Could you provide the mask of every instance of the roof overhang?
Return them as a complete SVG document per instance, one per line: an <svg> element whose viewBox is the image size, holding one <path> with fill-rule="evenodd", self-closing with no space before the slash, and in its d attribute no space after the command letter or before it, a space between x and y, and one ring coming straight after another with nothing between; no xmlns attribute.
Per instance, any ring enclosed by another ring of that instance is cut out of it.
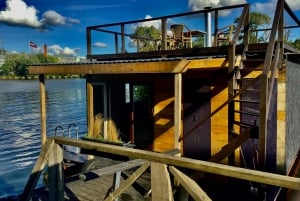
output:
<svg viewBox="0 0 300 201"><path fill-rule="evenodd" d="M182 73L186 72L191 69L206 70L210 70L218 68L226 68L229 66L228 59L224 58L207 58L203 59L187 59L175 60L141 61L114 61L106 62L84 63L74 63L52 64L46 64L34 65L29 67L29 73L32 74L134 74L173 73Z"/></svg>

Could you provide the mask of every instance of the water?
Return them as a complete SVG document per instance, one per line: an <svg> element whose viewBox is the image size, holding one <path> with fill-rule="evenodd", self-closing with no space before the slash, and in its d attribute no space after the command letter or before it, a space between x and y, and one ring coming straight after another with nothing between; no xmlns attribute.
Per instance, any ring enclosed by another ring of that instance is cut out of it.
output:
<svg viewBox="0 0 300 201"><path fill-rule="evenodd" d="M19 195L23 190L31 171L38 156L41 148L40 125L39 80L22 81L0 80L0 198L10 195ZM46 103L47 111L47 136L54 135L54 131L57 126L62 126L66 134L70 123L74 123L77 125L80 137L86 133L86 102L85 79L70 79L68 80L46 80L46 87L47 99ZM70 130L75 137L75 129ZM38 185L42 185L41 180Z"/></svg>

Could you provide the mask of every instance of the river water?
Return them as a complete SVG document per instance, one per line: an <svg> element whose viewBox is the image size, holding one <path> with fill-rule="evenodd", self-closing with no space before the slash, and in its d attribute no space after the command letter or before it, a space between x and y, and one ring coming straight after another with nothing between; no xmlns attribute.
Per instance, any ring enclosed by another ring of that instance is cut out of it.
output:
<svg viewBox="0 0 300 201"><path fill-rule="evenodd" d="M39 80L0 80L0 198L10 195L18 195L22 192L32 169L40 151L41 146L40 125ZM55 127L62 126L66 134L69 124L76 123L80 137L86 133L86 102L85 79L68 79L66 80L46 80L46 87L47 99L46 103L47 111L47 136L54 135ZM75 129L73 129L71 134L75 136ZM38 185L42 185L41 180Z"/></svg>

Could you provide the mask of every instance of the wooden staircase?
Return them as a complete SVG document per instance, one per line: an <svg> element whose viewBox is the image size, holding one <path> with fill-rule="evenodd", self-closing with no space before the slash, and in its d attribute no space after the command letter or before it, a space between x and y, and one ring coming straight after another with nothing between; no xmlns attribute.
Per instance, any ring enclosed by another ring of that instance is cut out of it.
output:
<svg viewBox="0 0 300 201"><path fill-rule="evenodd" d="M243 133L244 131L249 129L251 132L251 138L258 138L258 125L260 113L259 110L259 96L260 92L258 75L262 73L264 61L267 45L263 46L264 45L251 45L247 51L246 49L242 54L242 59L240 64L235 70L234 82L233 86L234 94L240 94L237 98L233 99L233 103L234 121L233 121L235 133Z"/></svg>

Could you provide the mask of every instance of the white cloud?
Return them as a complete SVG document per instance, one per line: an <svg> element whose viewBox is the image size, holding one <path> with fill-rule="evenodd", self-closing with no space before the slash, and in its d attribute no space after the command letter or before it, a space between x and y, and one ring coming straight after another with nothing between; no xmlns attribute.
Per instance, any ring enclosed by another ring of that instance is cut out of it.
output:
<svg viewBox="0 0 300 201"><path fill-rule="evenodd" d="M43 19L40 21L44 24L46 24L50 26L57 26L64 25L66 22L66 18L54 11L50 10L48 11L46 11L43 15Z"/></svg>
<svg viewBox="0 0 300 201"><path fill-rule="evenodd" d="M263 13L269 14L274 13L274 12L276 5L277 1L275 0L270 0L267 2L263 2L265 3L258 2L251 5L251 9L252 13L253 11ZM267 11L268 13L265 12Z"/></svg>
<svg viewBox="0 0 300 201"><path fill-rule="evenodd" d="M0 24L2 21L2 23L13 26L21 26L33 28L40 30L44 30L50 28L50 27L68 25L72 24L79 23L79 20L74 19L65 17L58 13L52 10L48 10L42 15L42 19L39 20L38 15L39 11L33 6L30 6L26 4L23 0L6 0L6 6L5 10L1 11L0 12Z"/></svg>
<svg viewBox="0 0 300 201"><path fill-rule="evenodd" d="M214 7L212 8L228 6L234 5L247 3L246 2L246 0L205 0L207 1L199 0L189 0L188 6L189 4L189 6L193 11L202 10L206 7ZM230 11L223 11L219 14L224 16L229 14Z"/></svg>
<svg viewBox="0 0 300 201"><path fill-rule="evenodd" d="M267 14L270 14L271 17L273 17L276 7L277 1L275 0L269 0L269 1L261 3L262 2L258 2L251 5L251 11L254 11ZM286 0L291 9L294 11L300 10L300 1L298 0Z"/></svg>
<svg viewBox="0 0 300 201"><path fill-rule="evenodd" d="M58 56L76 56L78 51L79 51L79 48L72 48L74 49L67 47L62 48L61 46L57 45L53 45L48 47L48 52L51 54Z"/></svg>
<svg viewBox="0 0 300 201"><path fill-rule="evenodd" d="M27 6L26 3L21 0L7 0L6 3L6 8L4 11L0 11L0 22L2 22L9 25L15 25L26 26L30 27L37 28L42 26L41 22L38 19L37 14L39 11L33 6Z"/></svg>
<svg viewBox="0 0 300 201"><path fill-rule="evenodd" d="M161 29L161 21L159 20L150 20L152 21L147 21L139 23L138 26L146 27L150 27L152 26L158 29ZM144 19L152 19L152 16L150 15L146 15Z"/></svg>
<svg viewBox="0 0 300 201"><path fill-rule="evenodd" d="M103 48L107 47L107 44L106 44L102 42L97 42L93 44L94 47L98 47Z"/></svg>
<svg viewBox="0 0 300 201"><path fill-rule="evenodd" d="M297 11L295 10L300 10L300 1L298 0L286 0L286 1L292 10Z"/></svg>

